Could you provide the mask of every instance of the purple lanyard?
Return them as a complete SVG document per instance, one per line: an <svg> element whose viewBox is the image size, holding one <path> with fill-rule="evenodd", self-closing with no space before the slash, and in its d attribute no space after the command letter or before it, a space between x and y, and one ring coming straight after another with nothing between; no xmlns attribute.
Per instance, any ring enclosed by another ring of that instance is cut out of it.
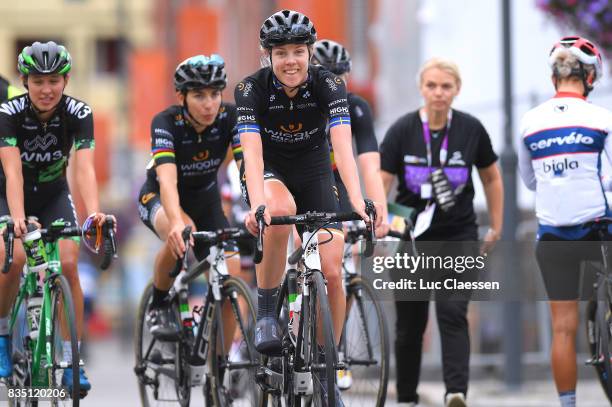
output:
<svg viewBox="0 0 612 407"><path fill-rule="evenodd" d="M427 114L424 109L419 112L423 127L423 135L426 146L427 154L427 159L428 167L431 168L432 166L432 159L431 134ZM442 141L440 152L440 166L444 167L446 163L448 152L448 139L452 116L452 109L449 109L445 131L444 137Z"/></svg>

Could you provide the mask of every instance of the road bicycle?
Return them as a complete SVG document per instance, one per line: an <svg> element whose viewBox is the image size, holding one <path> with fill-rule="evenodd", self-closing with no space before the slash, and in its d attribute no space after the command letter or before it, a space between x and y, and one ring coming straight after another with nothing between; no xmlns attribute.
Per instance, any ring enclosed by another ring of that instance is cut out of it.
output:
<svg viewBox="0 0 612 407"><path fill-rule="evenodd" d="M357 271L354 260L354 251L358 243L368 239L369 233L368 229L362 226L352 225L345 229L345 248L343 262L343 279L347 302L346 317L338 349L339 361L345 368L338 371L337 380L346 404L352 406L373 406L381 407L385 405L389 375L389 361L390 355L388 326L383 308L371 283ZM403 233L390 230L386 237L404 240L410 240L411 223L406 219ZM375 395L375 401L370 398L371 394Z"/></svg>
<svg viewBox="0 0 612 407"><path fill-rule="evenodd" d="M104 258L100 268L107 269L117 252L114 230L114 219L108 215L103 227L98 229L83 229L62 220L55 221L48 228L40 230L48 260L46 268L39 272L34 272L26 265L23 272L23 276L15 303L10 314L9 327L13 345L12 357L14 366L12 376L9 380L8 391L16 397L9 397L9 406L38 406L38 397L33 398L31 394L37 394L55 406L78 406L80 399L87 394L79 387L79 370L82 363L79 354L74 305L69 283L62 273L58 239L79 237L99 239L104 249ZM14 237L14 223L8 216L0 221L6 224L3 234L5 243L5 262L2 272L7 273L13 259ZM71 393L61 386L62 373L67 369L71 369L73 380ZM64 347L66 343L70 344L72 356L70 360L64 360ZM45 389L49 391L26 392L20 391L16 393L10 389Z"/></svg>
<svg viewBox="0 0 612 407"><path fill-rule="evenodd" d="M301 215L272 217L270 225L301 225L305 228L302 238L302 245L287 258L287 271L280 287L276 311L283 328L282 351L279 357L264 357L262 365L257 374L257 380L266 395L258 406L300 406L302 401L311 402L316 406L325 405L336 406L335 382L337 370L344 368L337 356L331 315L325 279L321 271L321 264L318 247L333 238L332 232L325 228L333 223L361 219L356 213L333 213L309 212ZM369 233L364 254L371 257L373 250L374 227L376 216L373 203L366 199L366 211L370 219ZM259 229L254 262L260 262L263 255L263 231L265 227L263 220L264 206L256 211ZM328 230L330 239L319 242L321 230ZM323 395L327 395L327 401L323 400ZM290 237L289 246L294 242Z"/></svg>
<svg viewBox="0 0 612 407"><path fill-rule="evenodd" d="M588 222L583 227L597 231L601 241L602 269L597 271L597 279L594 285L594 298L591 298L587 306L586 333L591 357L585 363L594 367L601 385L608 399L612 404L612 372L611 359L612 355L610 352L612 336L612 274L610 270L608 244L606 237L608 233L608 228L612 222L612 218L601 218Z"/></svg>
<svg viewBox="0 0 612 407"><path fill-rule="evenodd" d="M209 232L192 232L188 226L182 234L187 251L170 275L176 278L169 294L168 301L177 331L175 335L159 338L152 336L146 324L146 316L152 299L153 287L151 282L146 288L139 305L135 348L136 364L134 370L138 378L140 398L143 406L167 405L170 401L186 407L190 403L192 387L203 386L206 406L256 406L261 398L261 392L255 381L256 371L261 362L252 342L256 316L251 290L241 279L229 275L224 250L224 243L231 240L252 239L251 235L243 229L227 228ZM208 289L203 306L189 306L189 285L199 276L209 269ZM211 246L207 258L189 267L187 263L191 237L195 240ZM229 304L236 326L231 349L227 349L222 313L225 304Z"/></svg>

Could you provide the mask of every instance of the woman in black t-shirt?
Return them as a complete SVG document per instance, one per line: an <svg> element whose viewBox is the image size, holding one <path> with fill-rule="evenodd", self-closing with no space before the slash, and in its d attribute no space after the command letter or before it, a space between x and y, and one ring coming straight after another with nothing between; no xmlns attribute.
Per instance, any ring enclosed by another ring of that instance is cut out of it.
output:
<svg viewBox="0 0 612 407"><path fill-rule="evenodd" d="M484 238L483 252L490 250L501 235L503 204L503 189L501 176L496 163L497 157L492 148L488 133L477 119L468 114L450 108L462 85L456 64L440 59L432 59L421 67L419 88L425 102L425 106L398 119L389 129L381 146L381 165L383 181L387 194L396 175L399 182L396 203L417 208L417 212L433 209L433 217L428 228L417 239L421 241L474 241L478 238L475 212L473 206L474 190L471 177L472 167L476 165L485 191L491 227ZM455 406L464 405L467 392L470 349L467 318L468 300L455 301L436 301L436 308L442 343L443 374L446 387L445 404ZM420 373L422 338L428 319L429 301L396 301L397 315L395 353L396 357L398 402L418 403L417 387ZM442 250L447 254L462 255L457 244L444 244Z"/></svg>

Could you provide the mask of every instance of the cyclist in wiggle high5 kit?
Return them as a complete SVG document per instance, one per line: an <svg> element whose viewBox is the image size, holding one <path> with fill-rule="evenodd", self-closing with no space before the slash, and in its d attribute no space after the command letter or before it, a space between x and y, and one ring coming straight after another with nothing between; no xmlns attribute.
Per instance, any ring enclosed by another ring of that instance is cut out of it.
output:
<svg viewBox="0 0 612 407"><path fill-rule="evenodd" d="M251 208L245 224L254 235L258 231L256 213L259 206L265 206L264 219L268 225L272 216L300 214L309 211L338 212L338 199L334 191L335 184L331 167L327 130L328 126L338 169L347 189L350 203L354 209L363 219L367 218L352 151L350 120L345 84L340 78L323 68L309 64L316 33L314 26L308 17L296 11L282 10L265 20L260 30L260 44L264 52L263 60L269 65L247 77L237 85L235 92L238 118L238 128L244 153L242 173L243 192ZM263 262L257 267L258 297L258 309L255 345L261 353L272 355L279 353L282 345L280 327L275 317L276 299L285 264L289 226L277 226L266 229ZM339 340L345 314L345 298L342 287L341 268L344 241L339 225L335 225L335 233L322 232L327 243L319 246L322 269L327 281L336 345ZM335 398L341 403L339 395Z"/></svg>

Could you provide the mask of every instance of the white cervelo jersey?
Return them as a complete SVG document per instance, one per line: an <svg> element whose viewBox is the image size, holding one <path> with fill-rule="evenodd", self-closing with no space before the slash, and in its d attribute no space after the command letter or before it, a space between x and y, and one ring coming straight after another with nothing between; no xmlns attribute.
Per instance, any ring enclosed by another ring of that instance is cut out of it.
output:
<svg viewBox="0 0 612 407"><path fill-rule="evenodd" d="M607 160L612 161L612 137L608 137L612 129L612 112L589 103L579 94L560 92L553 98L543 103L525 114L521 123L522 142L519 146L519 166L521 177L529 189L536 191L536 215L541 225L556 226L575 226L606 214L608 207L601 179L602 152L606 152Z"/></svg>

